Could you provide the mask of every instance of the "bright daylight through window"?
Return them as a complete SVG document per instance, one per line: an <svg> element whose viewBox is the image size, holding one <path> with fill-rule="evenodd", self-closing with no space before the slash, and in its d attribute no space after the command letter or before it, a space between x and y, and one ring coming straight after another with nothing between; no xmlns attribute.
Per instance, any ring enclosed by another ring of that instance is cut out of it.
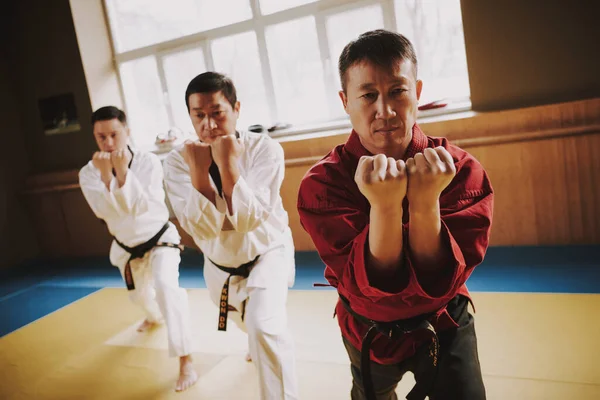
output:
<svg viewBox="0 0 600 400"><path fill-rule="evenodd" d="M135 143L139 147L152 146L157 136L174 129L189 135L193 130L185 107L184 93L188 82L199 73L214 70L229 75L237 86L241 109L238 127L243 130L256 123L269 127L279 123L294 128L345 121L346 117L337 93L340 88L336 62L344 45L361 33L371 29L384 28L402 33L414 43L419 61L419 78L425 82L420 104L440 100L447 102L468 101L470 94L459 0L169 0L105 0L126 107Z"/></svg>

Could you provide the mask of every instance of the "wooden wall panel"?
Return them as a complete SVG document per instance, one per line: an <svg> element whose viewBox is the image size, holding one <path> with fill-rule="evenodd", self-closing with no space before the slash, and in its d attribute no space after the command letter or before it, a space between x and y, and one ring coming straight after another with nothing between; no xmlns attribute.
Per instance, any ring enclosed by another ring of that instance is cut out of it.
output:
<svg viewBox="0 0 600 400"><path fill-rule="evenodd" d="M600 214L596 209L600 202L600 167L599 158L591 149L600 149L600 134L490 146L465 148L479 160L489 173L495 192L494 218L491 241L492 245L539 245L593 243L600 243Z"/></svg>
<svg viewBox="0 0 600 400"><path fill-rule="evenodd" d="M112 239L105 224L94 215L80 190L71 190L62 192L62 202L65 207L65 223L68 228L69 234L71 254L74 256L108 256Z"/></svg>
<svg viewBox="0 0 600 400"><path fill-rule="evenodd" d="M63 209L60 192L50 192L43 196L26 196L25 201L25 206L28 212L38 239L39 250L41 254L47 254L58 257L67 256L71 253L69 234L67 227L64 221Z"/></svg>
<svg viewBox="0 0 600 400"><path fill-rule="evenodd" d="M295 246L297 250L313 250L314 246L310 237L301 226L297 208L297 199L299 186L302 179L310 167L310 165L302 165L296 166L286 167L286 175L282 187L282 199L284 207L288 213L289 217L290 228L291 228Z"/></svg>

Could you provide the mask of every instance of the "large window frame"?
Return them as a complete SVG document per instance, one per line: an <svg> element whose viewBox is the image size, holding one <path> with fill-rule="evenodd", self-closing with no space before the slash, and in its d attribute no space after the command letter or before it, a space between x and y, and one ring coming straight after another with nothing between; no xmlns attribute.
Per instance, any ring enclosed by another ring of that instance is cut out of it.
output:
<svg viewBox="0 0 600 400"><path fill-rule="evenodd" d="M319 49L324 76L325 90L330 111L341 106L337 91L334 85L335 80L339 79L332 64L337 64L337 55L332 55L329 47L326 22L328 16L373 5L380 5L383 15L384 28L393 31L397 31L394 0L323 0L264 15L260 11L259 0L249 0L252 12L252 18L247 20L127 51L118 52L115 43L115 25L111 22L116 20L107 1L103 1L112 40L115 67L120 80L121 76L119 65L126 62L150 56L155 60L169 124L175 127L174 112L169 100L168 90L164 67L164 58L168 55L191 49L201 49L204 55L204 61L208 70L214 70L211 48L211 41L225 37L250 31L255 32L270 118L272 122L280 121L276 104L276 98L265 33L269 26L276 24L310 16L315 18ZM342 117L306 124L298 125L270 133L273 137L316 132L326 130L346 129L350 126L348 118ZM442 109L421 112L420 117L470 110L470 97L449 99L449 106ZM121 80L120 89L124 99L126 111L128 102L124 93Z"/></svg>

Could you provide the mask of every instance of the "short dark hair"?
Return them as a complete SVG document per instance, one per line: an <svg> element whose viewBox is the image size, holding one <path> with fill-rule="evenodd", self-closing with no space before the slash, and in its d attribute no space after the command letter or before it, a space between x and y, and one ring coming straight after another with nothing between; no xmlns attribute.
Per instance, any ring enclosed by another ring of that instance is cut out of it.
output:
<svg viewBox="0 0 600 400"><path fill-rule="evenodd" d="M233 108L237 102L237 98L236 89L231 79L223 74L215 72L205 72L192 79L188 85L185 95L185 102L189 113L189 96L198 93L215 93L221 91Z"/></svg>
<svg viewBox="0 0 600 400"><path fill-rule="evenodd" d="M98 121L103 121L115 119L118 119L123 125L127 125L127 118L125 112L116 107L112 106L106 106L98 109L92 114L91 121L92 126Z"/></svg>
<svg viewBox="0 0 600 400"><path fill-rule="evenodd" d="M338 66L342 89L346 92L346 77L347 71L351 66L364 61L368 61L378 66L393 69L396 64L402 60L409 60L414 64L415 77L417 73L417 57L413 45L406 37L401 34L381 29L362 33L358 38L352 41L345 46L339 58Z"/></svg>

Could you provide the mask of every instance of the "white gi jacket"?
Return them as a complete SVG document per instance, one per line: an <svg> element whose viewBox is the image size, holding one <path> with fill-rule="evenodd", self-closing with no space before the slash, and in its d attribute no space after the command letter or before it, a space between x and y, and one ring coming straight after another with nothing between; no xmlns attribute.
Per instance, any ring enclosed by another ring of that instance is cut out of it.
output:
<svg viewBox="0 0 600 400"><path fill-rule="evenodd" d="M215 263L227 267L237 267L271 251L284 249L289 255L285 263L258 263L249 278L248 286L267 287L275 274L280 278L285 273L289 288L294 284L295 269L293 241L288 223L288 215L283 207L280 190L285 170L283 149L280 144L267 135L243 131L239 132L244 149L239 162L240 177L235 186L232 195L233 214L229 214L225 200L216 193L216 207L192 186L189 169L181 153L182 146L170 152L164 163L165 183L170 203L181 225L192 237L205 256Z"/></svg>
<svg viewBox="0 0 600 400"><path fill-rule="evenodd" d="M128 171L125 184L119 189L116 177L112 179L109 190L101 180L99 171L91 161L79 171L79 177L80 185L85 198L96 216L106 222L109 232L122 243L129 247L134 247L151 239L168 222L169 214L165 201L165 195L163 183L163 169L160 161L155 154L136 151L133 155L131 165ZM123 266L129 258L129 254L114 241L110 250L110 259L112 264L116 266ZM178 244L181 238L174 225L170 224L169 229L161 236L161 241Z"/></svg>

